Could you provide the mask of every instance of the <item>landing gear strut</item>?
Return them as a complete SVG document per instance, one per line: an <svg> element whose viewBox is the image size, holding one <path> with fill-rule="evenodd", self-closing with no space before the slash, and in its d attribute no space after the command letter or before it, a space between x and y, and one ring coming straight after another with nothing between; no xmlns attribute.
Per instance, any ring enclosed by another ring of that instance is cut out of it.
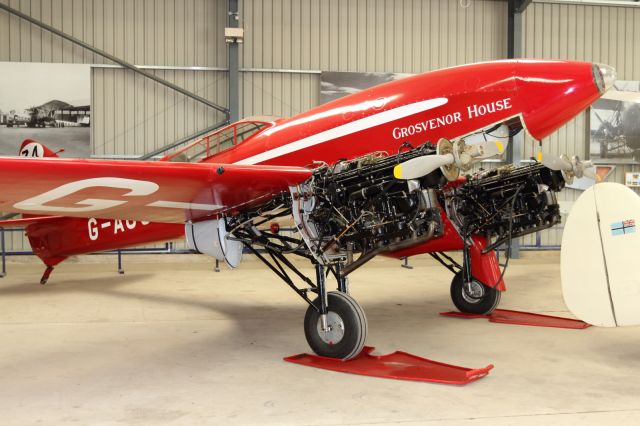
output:
<svg viewBox="0 0 640 426"><path fill-rule="evenodd" d="M251 245L245 242L245 246L262 262L309 304L304 319L304 329L306 340L313 351L318 355L326 357L342 359L350 359L359 355L364 346L368 329L366 317L363 310L353 297L348 295L348 284L347 279L344 275L341 263L335 263L333 267L326 267L316 262L315 267L316 277L315 281L307 277L291 262L284 256L282 248L273 242L263 245L263 250L267 253L268 257L264 255ZM336 277L338 291L327 292L326 285L326 271L330 271ZM309 287L302 288L292 279L296 276ZM272 239L278 239L286 244L285 237L277 237L273 235L269 235ZM312 301L309 296L309 292L314 293L318 296ZM312 257L298 252L302 256L314 261Z"/></svg>

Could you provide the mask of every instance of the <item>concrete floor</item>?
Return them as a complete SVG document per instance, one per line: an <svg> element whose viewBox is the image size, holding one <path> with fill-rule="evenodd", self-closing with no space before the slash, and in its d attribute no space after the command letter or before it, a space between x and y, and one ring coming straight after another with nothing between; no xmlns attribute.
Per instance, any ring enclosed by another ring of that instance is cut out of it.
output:
<svg viewBox="0 0 640 426"><path fill-rule="evenodd" d="M640 416L640 328L568 330L518 326L440 317L437 312L452 309L448 293L451 274L428 258L412 259L413 270L401 268L399 261L378 259L352 275L351 290L367 312L370 332L367 343L385 353L399 349L436 360L476 368L492 363L496 366L488 377L464 387L369 378L308 368L282 362L282 356L308 351L301 327L306 305L255 261L246 261L239 270L214 273L211 260L200 256L182 255L132 256L125 257L126 275L115 274L115 257L89 256L60 266L46 286L37 285L43 267L36 260L23 258L11 259L8 276L0 280L0 421L2 425L53 424L180 424L284 424L297 425L432 424L517 425L558 424L638 424ZM506 276L509 291L503 295L501 307L569 316L560 293L558 253L526 253L524 258L513 262Z"/></svg>

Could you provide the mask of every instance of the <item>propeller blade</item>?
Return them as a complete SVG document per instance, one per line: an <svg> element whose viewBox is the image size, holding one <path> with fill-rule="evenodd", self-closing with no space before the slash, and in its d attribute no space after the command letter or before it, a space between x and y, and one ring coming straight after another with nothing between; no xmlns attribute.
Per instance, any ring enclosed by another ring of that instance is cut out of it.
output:
<svg viewBox="0 0 640 426"><path fill-rule="evenodd" d="M477 144L469 145L468 146L470 150L469 154L475 159L484 159L502 154L506 147L502 142L498 141L488 141Z"/></svg>
<svg viewBox="0 0 640 426"><path fill-rule="evenodd" d="M555 156L551 154L546 153L542 153L541 163L550 169L554 170L573 171L573 166L570 160L565 156Z"/></svg>
<svg viewBox="0 0 640 426"><path fill-rule="evenodd" d="M606 99L625 102L640 103L640 92L634 92L613 90L609 90L600 98Z"/></svg>
<svg viewBox="0 0 640 426"><path fill-rule="evenodd" d="M445 154L443 155L427 155L411 159L399 164L394 167L394 177L397 179L402 179L406 180L411 179L416 179L424 176L432 172L442 166L454 163L454 156L451 154Z"/></svg>
<svg viewBox="0 0 640 426"><path fill-rule="evenodd" d="M574 157L571 159L564 155L558 156L554 156L546 153L542 155L542 164L552 170L563 171L563 176L567 179L572 179L574 176L579 178L584 177L592 178L599 182L600 180L599 176L597 176L597 167L590 161L581 161L578 157Z"/></svg>

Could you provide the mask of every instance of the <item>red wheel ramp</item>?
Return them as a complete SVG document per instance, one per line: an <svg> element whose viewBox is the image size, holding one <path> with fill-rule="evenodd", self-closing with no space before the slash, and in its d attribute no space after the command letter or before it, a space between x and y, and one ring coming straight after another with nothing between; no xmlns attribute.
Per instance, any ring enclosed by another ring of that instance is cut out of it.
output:
<svg viewBox="0 0 640 426"><path fill-rule="evenodd" d="M485 377L494 366L490 364L482 369L471 369L438 362L417 356L406 352L398 351L385 355L371 355L375 348L366 346L356 358L349 360L342 360L324 357L312 354L302 354L285 357L285 361L306 366L341 372L375 377L459 385L464 385Z"/></svg>
<svg viewBox="0 0 640 426"><path fill-rule="evenodd" d="M493 313L488 315L470 314L452 311L453 312L443 312L439 314L443 316L471 319L476 318L487 318L490 322L519 325L573 329L584 329L592 326L580 320L532 313L510 310L496 309Z"/></svg>

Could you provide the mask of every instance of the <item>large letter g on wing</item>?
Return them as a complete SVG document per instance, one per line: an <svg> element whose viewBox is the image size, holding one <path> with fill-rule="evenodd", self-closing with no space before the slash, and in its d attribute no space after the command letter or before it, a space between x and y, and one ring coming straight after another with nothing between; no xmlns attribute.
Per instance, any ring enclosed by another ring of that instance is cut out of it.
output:
<svg viewBox="0 0 640 426"><path fill-rule="evenodd" d="M94 199L90 198L77 202L75 206L71 207L55 206L47 206L46 203L62 198L84 189L96 187L103 187L125 189L131 190L122 196L144 196L152 194L158 190L159 186L154 182L113 177L105 177L101 178L94 178L71 182L49 191L26 200L14 204L15 208L28 211L44 211L64 213L85 212L89 212L107 209L126 203L128 201L123 201L103 199Z"/></svg>

